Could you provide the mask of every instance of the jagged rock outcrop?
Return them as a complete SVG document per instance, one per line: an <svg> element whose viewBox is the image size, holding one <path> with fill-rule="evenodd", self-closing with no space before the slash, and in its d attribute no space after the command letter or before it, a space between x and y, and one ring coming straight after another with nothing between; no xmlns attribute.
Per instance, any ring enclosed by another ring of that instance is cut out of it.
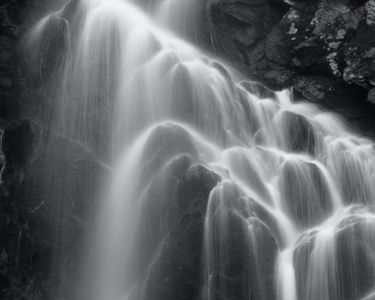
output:
<svg viewBox="0 0 375 300"><path fill-rule="evenodd" d="M292 86L298 96L336 110L350 118L359 127L367 131L375 125L365 111L371 111L372 116L375 110L366 100L372 101L375 75L375 24L374 20L375 10L375 1L323 0L316 1L238 0L211 1L210 14L212 23L210 35L214 50L242 66L242 70L269 86L278 89ZM354 116L353 111L362 111Z"/></svg>

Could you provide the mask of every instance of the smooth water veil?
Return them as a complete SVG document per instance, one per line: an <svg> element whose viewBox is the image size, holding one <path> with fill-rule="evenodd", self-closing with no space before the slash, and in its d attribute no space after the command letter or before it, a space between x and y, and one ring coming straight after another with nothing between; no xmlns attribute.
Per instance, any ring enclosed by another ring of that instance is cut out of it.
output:
<svg viewBox="0 0 375 300"><path fill-rule="evenodd" d="M76 293L75 299L84 300L363 300L374 299L375 277L375 148L372 142L349 131L339 118L308 103L294 102L291 91L272 92L242 75L220 59L207 54L186 40L194 40L196 10L206 6L192 0L129 1L123 0L76 0L43 19L30 33L25 42L30 52L30 71L35 74L42 71L43 93L47 102L38 113L41 120L63 136L76 141L92 152L111 168L113 176L108 186L104 187L97 214L97 224L90 237L91 250L81 261L83 268L81 283L89 288L83 293Z"/></svg>

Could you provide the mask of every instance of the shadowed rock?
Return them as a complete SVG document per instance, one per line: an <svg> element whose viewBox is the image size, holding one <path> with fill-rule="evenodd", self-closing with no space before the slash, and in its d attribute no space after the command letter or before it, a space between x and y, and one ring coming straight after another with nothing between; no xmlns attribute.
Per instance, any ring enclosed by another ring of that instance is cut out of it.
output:
<svg viewBox="0 0 375 300"><path fill-rule="evenodd" d="M275 262L278 251L278 245L271 229L263 220L263 216L251 200L240 197L237 188L230 183L225 182L212 190L207 215L205 245L205 284L202 298L206 300L221 299L276 299L276 294L274 278L274 270Z"/></svg>
<svg viewBox="0 0 375 300"><path fill-rule="evenodd" d="M330 215L333 205L326 180L323 173L315 164L298 161L289 160L284 163L280 177L279 184L281 191L281 196L285 203L283 203L286 210L299 226L306 227L316 225Z"/></svg>
<svg viewBox="0 0 375 300"><path fill-rule="evenodd" d="M369 212L365 209L360 207L352 207L342 219L331 228L322 228L304 235L294 254L294 263L296 270L296 275L298 291L298 299L304 299L308 300L319 299L330 299L337 300L342 299L353 300L371 297L375 275L375 260L374 256L375 248L375 241L373 237L374 224L374 220L366 217Z"/></svg>
<svg viewBox="0 0 375 300"><path fill-rule="evenodd" d="M152 181L143 201L142 217L140 223L138 255L140 274L147 274L142 285L134 295L135 299L175 300L194 299L199 296L202 273L203 241L204 220L209 193L219 180L219 176L200 165L193 164L190 156L182 155L171 160L158 174Z"/></svg>
<svg viewBox="0 0 375 300"><path fill-rule="evenodd" d="M17 283L9 282L7 297L14 297L15 285L22 289L26 286L31 286L28 293L38 295L42 293L46 298L58 295L72 299L84 289L80 287L81 269L87 245L85 245L88 229L92 223L101 187L106 183L110 176L109 170L101 164L86 150L79 145L47 130L40 137L39 142L36 146L36 135L32 130L32 126L30 121L25 120L20 123L12 124L7 131L3 143L3 148L6 155L6 165L11 165L17 174L22 173L22 181L17 182L17 188L10 191L7 200L12 202L17 209L7 211L7 217L14 221L1 223L0 228L2 232L7 231L8 240L1 241L4 251L9 254L9 265L7 273L10 277L23 275L23 279ZM39 282L40 286L32 284L33 281ZM23 271L19 274L18 267Z"/></svg>
<svg viewBox="0 0 375 300"><path fill-rule="evenodd" d="M281 127L283 131L283 140L286 144L287 151L294 152L304 152L309 154L314 155L316 150L316 138L313 126L311 124L304 116L296 114L291 112L286 111L282 113L280 121L282 125Z"/></svg>

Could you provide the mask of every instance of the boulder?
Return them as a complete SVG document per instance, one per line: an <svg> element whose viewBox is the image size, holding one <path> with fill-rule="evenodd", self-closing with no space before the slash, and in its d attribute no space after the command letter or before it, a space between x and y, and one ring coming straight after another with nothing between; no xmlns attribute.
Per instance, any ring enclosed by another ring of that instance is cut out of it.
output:
<svg viewBox="0 0 375 300"><path fill-rule="evenodd" d="M350 300L363 299L372 299L371 296L375 274L374 269L375 262L373 254L375 249L375 242L371 233L374 229L374 223L372 218L368 219L369 212L367 208L359 207L353 207L333 217L332 222L321 228L303 235L294 252L294 261L298 291L298 299L346 299Z"/></svg>
<svg viewBox="0 0 375 300"><path fill-rule="evenodd" d="M205 283L203 291L203 299L207 300L220 299L276 299L276 292L274 279L275 269L275 264L279 246L272 230L272 225L270 226L262 220L262 215L258 215L259 210L255 209L257 205L251 205L252 200L241 197L235 185L229 182L224 182L211 192L208 208L205 231Z"/></svg>
<svg viewBox="0 0 375 300"><path fill-rule="evenodd" d="M280 120L280 126L282 133L282 139L285 144L286 142L286 150L291 152L300 153L306 153L314 155L316 151L317 138L315 134L313 126L308 119L301 115L296 114L291 112L286 111L281 114Z"/></svg>
<svg viewBox="0 0 375 300"><path fill-rule="evenodd" d="M142 275L148 268L148 277L140 280L144 282L134 295L135 299L156 299L164 300L193 299L197 298L200 292L200 286L202 275L203 239L205 215L209 193L221 178L201 165L193 164L191 156L180 155L170 161L154 178L143 200L142 216L140 223L139 244L137 248L138 266Z"/></svg>
<svg viewBox="0 0 375 300"><path fill-rule="evenodd" d="M328 183L323 173L316 164L306 162L295 159L291 159L284 162L281 171L279 179L279 184L284 210L287 212L297 225L303 228L313 226L318 224L328 217L332 211L333 205Z"/></svg>

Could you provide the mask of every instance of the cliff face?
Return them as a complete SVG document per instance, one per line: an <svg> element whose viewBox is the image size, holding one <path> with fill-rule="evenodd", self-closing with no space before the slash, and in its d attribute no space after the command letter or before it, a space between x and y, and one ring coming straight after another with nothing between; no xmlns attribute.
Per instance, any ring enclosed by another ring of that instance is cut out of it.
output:
<svg viewBox="0 0 375 300"><path fill-rule="evenodd" d="M374 112L375 94L375 1L325 0L304 1L300 0L221 0L209 2L209 14L212 25L209 35L214 50L236 62L243 71L274 89L294 87L296 95L338 111L347 117L371 136L375 123L371 120Z"/></svg>

